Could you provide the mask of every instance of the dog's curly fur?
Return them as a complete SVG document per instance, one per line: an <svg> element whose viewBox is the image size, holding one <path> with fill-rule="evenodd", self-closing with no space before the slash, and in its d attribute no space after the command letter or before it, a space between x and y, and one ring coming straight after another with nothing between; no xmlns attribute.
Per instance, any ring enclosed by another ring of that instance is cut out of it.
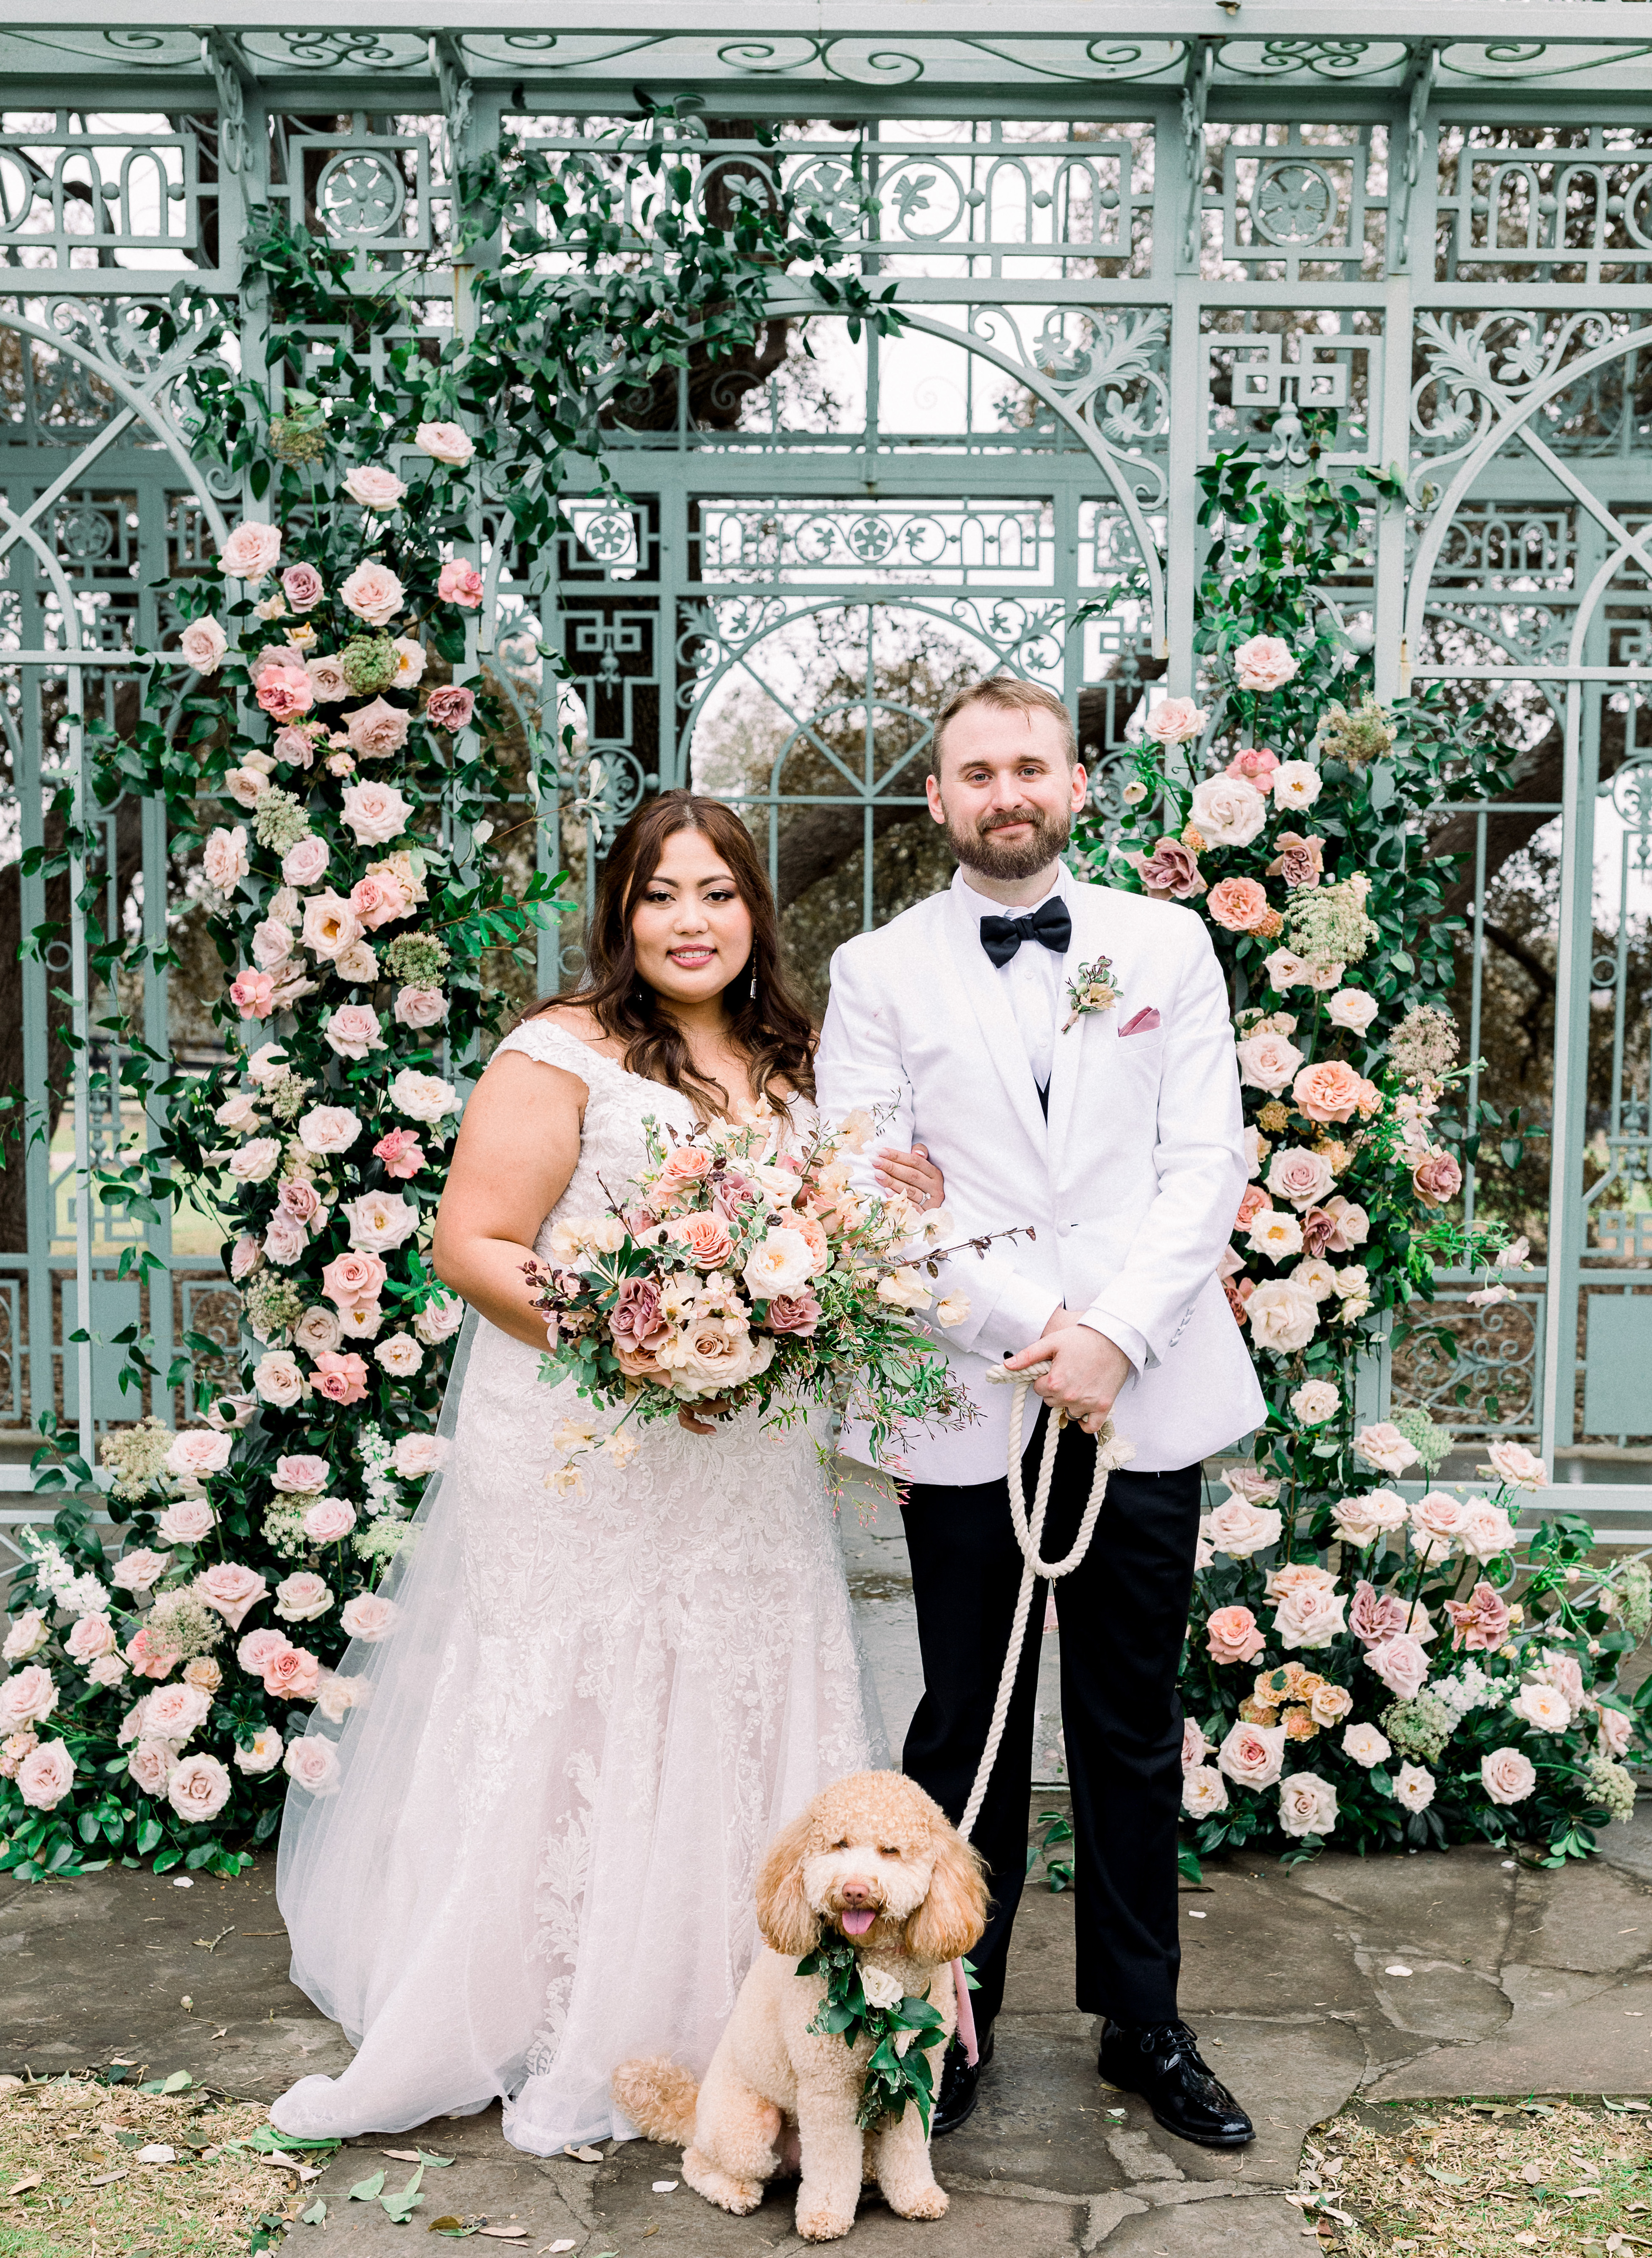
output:
<svg viewBox="0 0 1652 2258"><path fill-rule="evenodd" d="M932 2171L927 2136L916 2108L910 2104L898 2120L863 2134L855 2120L870 2046L808 2031L825 1993L821 1979L796 1970L828 1927L853 1936L864 1963L899 1978L905 1993L929 1996L944 2022L930 2043L937 2087L942 2051L957 2024L951 1963L976 1944L986 1923L988 1897L981 1861L930 1797L901 1773L862 1772L827 1787L772 1844L757 1882L757 1918L766 1945L748 1975L703 2084L665 2057L630 2061L615 2070L612 2086L618 2106L647 2135L684 2145L683 2177L707 2198L737 2215L757 2208L767 2182L801 2157L796 2228L805 2240L837 2240L851 2229L863 2176L874 2177L893 2210L904 2218L939 2218L948 2204Z"/></svg>

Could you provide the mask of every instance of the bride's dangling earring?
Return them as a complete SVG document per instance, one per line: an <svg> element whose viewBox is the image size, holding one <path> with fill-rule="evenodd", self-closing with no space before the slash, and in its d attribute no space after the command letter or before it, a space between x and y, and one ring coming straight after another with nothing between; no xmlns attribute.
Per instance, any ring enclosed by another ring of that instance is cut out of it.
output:
<svg viewBox="0 0 1652 2258"><path fill-rule="evenodd" d="M749 1000L755 1002L757 997L758 984L755 952L751 962L751 975L748 991Z"/></svg>

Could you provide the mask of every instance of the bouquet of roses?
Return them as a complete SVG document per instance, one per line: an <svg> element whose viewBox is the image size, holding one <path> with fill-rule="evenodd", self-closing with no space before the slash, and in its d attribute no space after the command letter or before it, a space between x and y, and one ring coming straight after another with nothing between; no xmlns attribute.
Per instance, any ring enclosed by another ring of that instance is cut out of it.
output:
<svg viewBox="0 0 1652 2258"><path fill-rule="evenodd" d="M950 1218L943 1209L924 1215L903 1196L864 1196L851 1188L849 1155L861 1148L873 1123L854 1114L837 1131L817 1127L800 1136L778 1115L738 1124L714 1118L684 1138L649 1121L649 1166L603 1215L560 1222L552 1234L549 1262L525 1265L552 1341L540 1375L550 1383L575 1376L581 1395L642 1422L673 1417L685 1405L713 1402L720 1410L826 1402L870 1429L874 1459L898 1472L899 1459L886 1447L905 1424L964 1426L979 1414L918 1317L946 1328L968 1316L967 1297L931 1293ZM558 1431L558 1447L575 1452L597 1441L598 1427L572 1421ZM620 1424L605 1445L623 1465L637 1446Z"/></svg>

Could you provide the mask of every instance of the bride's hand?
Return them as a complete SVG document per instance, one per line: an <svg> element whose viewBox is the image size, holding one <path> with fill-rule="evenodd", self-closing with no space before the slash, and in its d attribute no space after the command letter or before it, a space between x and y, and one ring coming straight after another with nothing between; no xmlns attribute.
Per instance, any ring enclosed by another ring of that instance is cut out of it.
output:
<svg viewBox="0 0 1652 2258"><path fill-rule="evenodd" d="M945 1198L945 1182L941 1169L929 1158L926 1147L919 1142L906 1152L890 1147L883 1148L876 1156L872 1166L877 1180L885 1191L904 1193L921 1212L941 1206Z"/></svg>
<svg viewBox="0 0 1652 2258"><path fill-rule="evenodd" d="M715 1423L729 1416L733 1407L726 1398L713 1398L699 1400L693 1407L683 1406L677 1415L679 1425L688 1431L703 1435L713 1435L718 1431Z"/></svg>

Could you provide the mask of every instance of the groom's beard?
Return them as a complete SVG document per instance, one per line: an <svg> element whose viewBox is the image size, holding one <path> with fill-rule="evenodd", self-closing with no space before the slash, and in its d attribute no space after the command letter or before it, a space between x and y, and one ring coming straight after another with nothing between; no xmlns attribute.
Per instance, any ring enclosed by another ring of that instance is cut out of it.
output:
<svg viewBox="0 0 1652 2258"><path fill-rule="evenodd" d="M1071 816L1066 810L1055 815L1030 806L1009 811L997 810L974 825L964 826L948 817L945 827L948 841L961 865L998 881L1016 881L1032 876L1060 857L1070 837ZM1010 825L1024 822L1032 826L1031 837L1017 842L1000 841L994 834Z"/></svg>

